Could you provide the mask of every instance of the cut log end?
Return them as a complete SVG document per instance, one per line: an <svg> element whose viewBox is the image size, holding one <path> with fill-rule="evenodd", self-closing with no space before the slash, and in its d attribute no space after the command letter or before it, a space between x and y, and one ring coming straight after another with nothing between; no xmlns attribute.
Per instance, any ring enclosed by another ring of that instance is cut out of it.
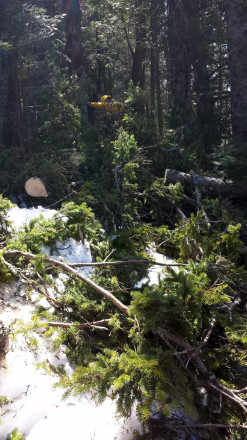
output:
<svg viewBox="0 0 247 440"><path fill-rule="evenodd" d="M27 180L25 184L25 189L28 195L32 196L33 197L48 197L48 194L44 184L40 178L31 178Z"/></svg>

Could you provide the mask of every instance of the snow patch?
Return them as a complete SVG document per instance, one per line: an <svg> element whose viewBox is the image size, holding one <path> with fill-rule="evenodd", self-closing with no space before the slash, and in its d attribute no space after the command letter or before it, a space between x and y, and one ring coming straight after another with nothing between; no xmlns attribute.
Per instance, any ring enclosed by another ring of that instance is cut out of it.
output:
<svg viewBox="0 0 247 440"><path fill-rule="evenodd" d="M84 240L84 244L78 242L72 238L70 238L63 242L59 242L57 241L55 246L51 248L43 245L42 250L42 254L46 253L53 258L61 261L65 260L68 263L92 263L92 258L89 241ZM90 278L93 272L93 268L89 266L90 267L77 267L77 271Z"/></svg>
<svg viewBox="0 0 247 440"><path fill-rule="evenodd" d="M12 222L12 227L17 230L24 226L25 225L29 225L30 221L37 218L41 215L43 215L46 220L48 220L52 218L57 212L56 210L48 209L39 206L36 208L24 208L20 209L20 208L16 206L14 207L9 209L7 213L7 216L8 220Z"/></svg>
<svg viewBox="0 0 247 440"><path fill-rule="evenodd" d="M154 265L149 268L147 277L144 278L139 281L135 286L136 288L140 288L145 284L154 285L158 285L160 280L164 279L166 276L165 270L164 266ZM150 256L153 261L154 259L157 263L168 264L174 264L174 260L173 260L166 256L157 252L156 251L154 247L150 247L148 251L148 255ZM175 268L176 272L178 269L176 266Z"/></svg>

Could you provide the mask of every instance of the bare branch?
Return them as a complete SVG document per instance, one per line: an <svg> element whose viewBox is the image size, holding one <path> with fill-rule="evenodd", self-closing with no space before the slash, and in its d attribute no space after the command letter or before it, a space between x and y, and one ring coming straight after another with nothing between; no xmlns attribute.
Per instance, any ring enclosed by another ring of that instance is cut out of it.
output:
<svg viewBox="0 0 247 440"><path fill-rule="evenodd" d="M104 263L107 262L107 261L110 257L116 250L115 247L114 250L113 248L109 254L108 254L104 260Z"/></svg>
<svg viewBox="0 0 247 440"><path fill-rule="evenodd" d="M184 221L188 220L187 219L187 218L181 209L182 208L180 208L176 206L175 207L176 211L179 217Z"/></svg>
<svg viewBox="0 0 247 440"><path fill-rule="evenodd" d="M174 266L175 267L183 267L187 266L187 264L179 263L164 263L158 262L154 260L142 259L134 259L132 260L115 261L111 262L105 261L101 262L81 263L69 263L68 265L71 267L85 267L90 266L94 267L105 266L116 266L130 264L142 264L153 265L157 265L165 267L169 266L170 267Z"/></svg>
<svg viewBox="0 0 247 440"><path fill-rule="evenodd" d="M52 258L48 257L44 257L44 262L49 264L52 266L58 267L62 269L66 272L72 275L76 278L83 282L96 291L102 295L115 305L121 311L126 314L128 313L128 307L125 305L112 294L109 291L98 285L95 282L81 274L67 264L56 260ZM22 257L29 261L35 260L36 256L32 253L15 250L11 250L4 253L5 258L17 258Z"/></svg>
<svg viewBox="0 0 247 440"><path fill-rule="evenodd" d="M84 245L85 242L83 234L79 223L77 226L79 236L82 244Z"/></svg>
<svg viewBox="0 0 247 440"><path fill-rule="evenodd" d="M204 338L202 342L199 346L198 348L200 349L205 345L206 345L212 333L214 327L216 323L216 317L217 316L213 315L210 325L205 337Z"/></svg>
<svg viewBox="0 0 247 440"><path fill-rule="evenodd" d="M61 199L47 206L47 208L51 208L57 205L66 199L67 199L71 196L75 194L75 192L73 191L71 192Z"/></svg>
<svg viewBox="0 0 247 440"><path fill-rule="evenodd" d="M247 393L247 387L244 388L239 390L233 390L235 394L239 394L243 393L243 394Z"/></svg>
<svg viewBox="0 0 247 440"><path fill-rule="evenodd" d="M70 328L74 326L76 326L80 329L87 328L102 330L108 331L110 330L106 327L105 327L98 325L98 323L109 322L109 320L101 320L103 321L98 321L90 323L83 323L77 324L73 323L55 322L56 321L48 322L43 322L44 325L49 325L47 326L55 327Z"/></svg>

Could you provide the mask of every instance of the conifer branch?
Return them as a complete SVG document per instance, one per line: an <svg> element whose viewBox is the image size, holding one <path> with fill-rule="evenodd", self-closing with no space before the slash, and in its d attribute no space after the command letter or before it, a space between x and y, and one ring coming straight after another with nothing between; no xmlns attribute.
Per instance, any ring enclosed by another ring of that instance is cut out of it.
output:
<svg viewBox="0 0 247 440"><path fill-rule="evenodd" d="M197 383L201 383L202 386L212 389L221 395L223 395L229 400L230 400L241 407L243 411L247 414L247 403L242 399L235 395L233 391L229 388L222 384L219 380L215 379L211 379L212 375L200 357L197 351L195 351L194 355L191 357L197 369L201 376L201 379L199 375L195 378ZM185 341L173 334L163 328L159 327L157 333L164 342L169 346L170 345L166 343L170 341L183 348L188 351L193 352L194 349ZM185 368L181 353L172 350L174 355L179 361L182 367ZM190 370L190 375L195 375L191 372Z"/></svg>
<svg viewBox="0 0 247 440"><path fill-rule="evenodd" d="M199 349L205 344L206 344L211 334L216 321L214 316L204 339L199 347L193 347L184 340L167 330L161 327L158 328L156 332L161 339L166 343L180 363L181 367L186 370L188 374L197 386L203 386L212 390L225 397L241 408L247 414L247 405L246 401L235 394L241 394L239 389L236 393L231 389L224 385L218 380L216 378L212 379L212 375L199 355ZM98 285L78 272L69 265L65 263L55 260L51 257L45 256L43 261L46 263L59 268L70 274L88 285L106 298L125 314L128 314L128 307L119 300L107 290ZM19 258L22 257L29 261L34 260L37 256L31 253L15 250L9 250L4 253L5 259ZM191 359L193 359L193 364L197 369L197 373L196 375L192 369L188 370L188 360L185 364L184 355L192 353ZM88 323L78 324L83 328L96 326L99 330L101 326L100 326L95 323ZM59 322L61 323L48 323L50 325L70 326L74 324ZM13 266L7 262L7 266L12 269L12 273L16 275L18 274L17 270L13 270ZM177 346L183 348L186 352L177 352ZM109 330L105 327L100 330ZM176 348L173 346L175 343Z"/></svg>

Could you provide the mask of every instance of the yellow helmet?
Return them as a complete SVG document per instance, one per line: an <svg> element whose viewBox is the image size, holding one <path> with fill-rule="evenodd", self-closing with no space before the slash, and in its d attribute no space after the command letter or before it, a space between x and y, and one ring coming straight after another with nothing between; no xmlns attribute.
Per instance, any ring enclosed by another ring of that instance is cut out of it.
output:
<svg viewBox="0 0 247 440"><path fill-rule="evenodd" d="M111 95L103 95L100 99L101 102L105 102L105 100L111 98Z"/></svg>

